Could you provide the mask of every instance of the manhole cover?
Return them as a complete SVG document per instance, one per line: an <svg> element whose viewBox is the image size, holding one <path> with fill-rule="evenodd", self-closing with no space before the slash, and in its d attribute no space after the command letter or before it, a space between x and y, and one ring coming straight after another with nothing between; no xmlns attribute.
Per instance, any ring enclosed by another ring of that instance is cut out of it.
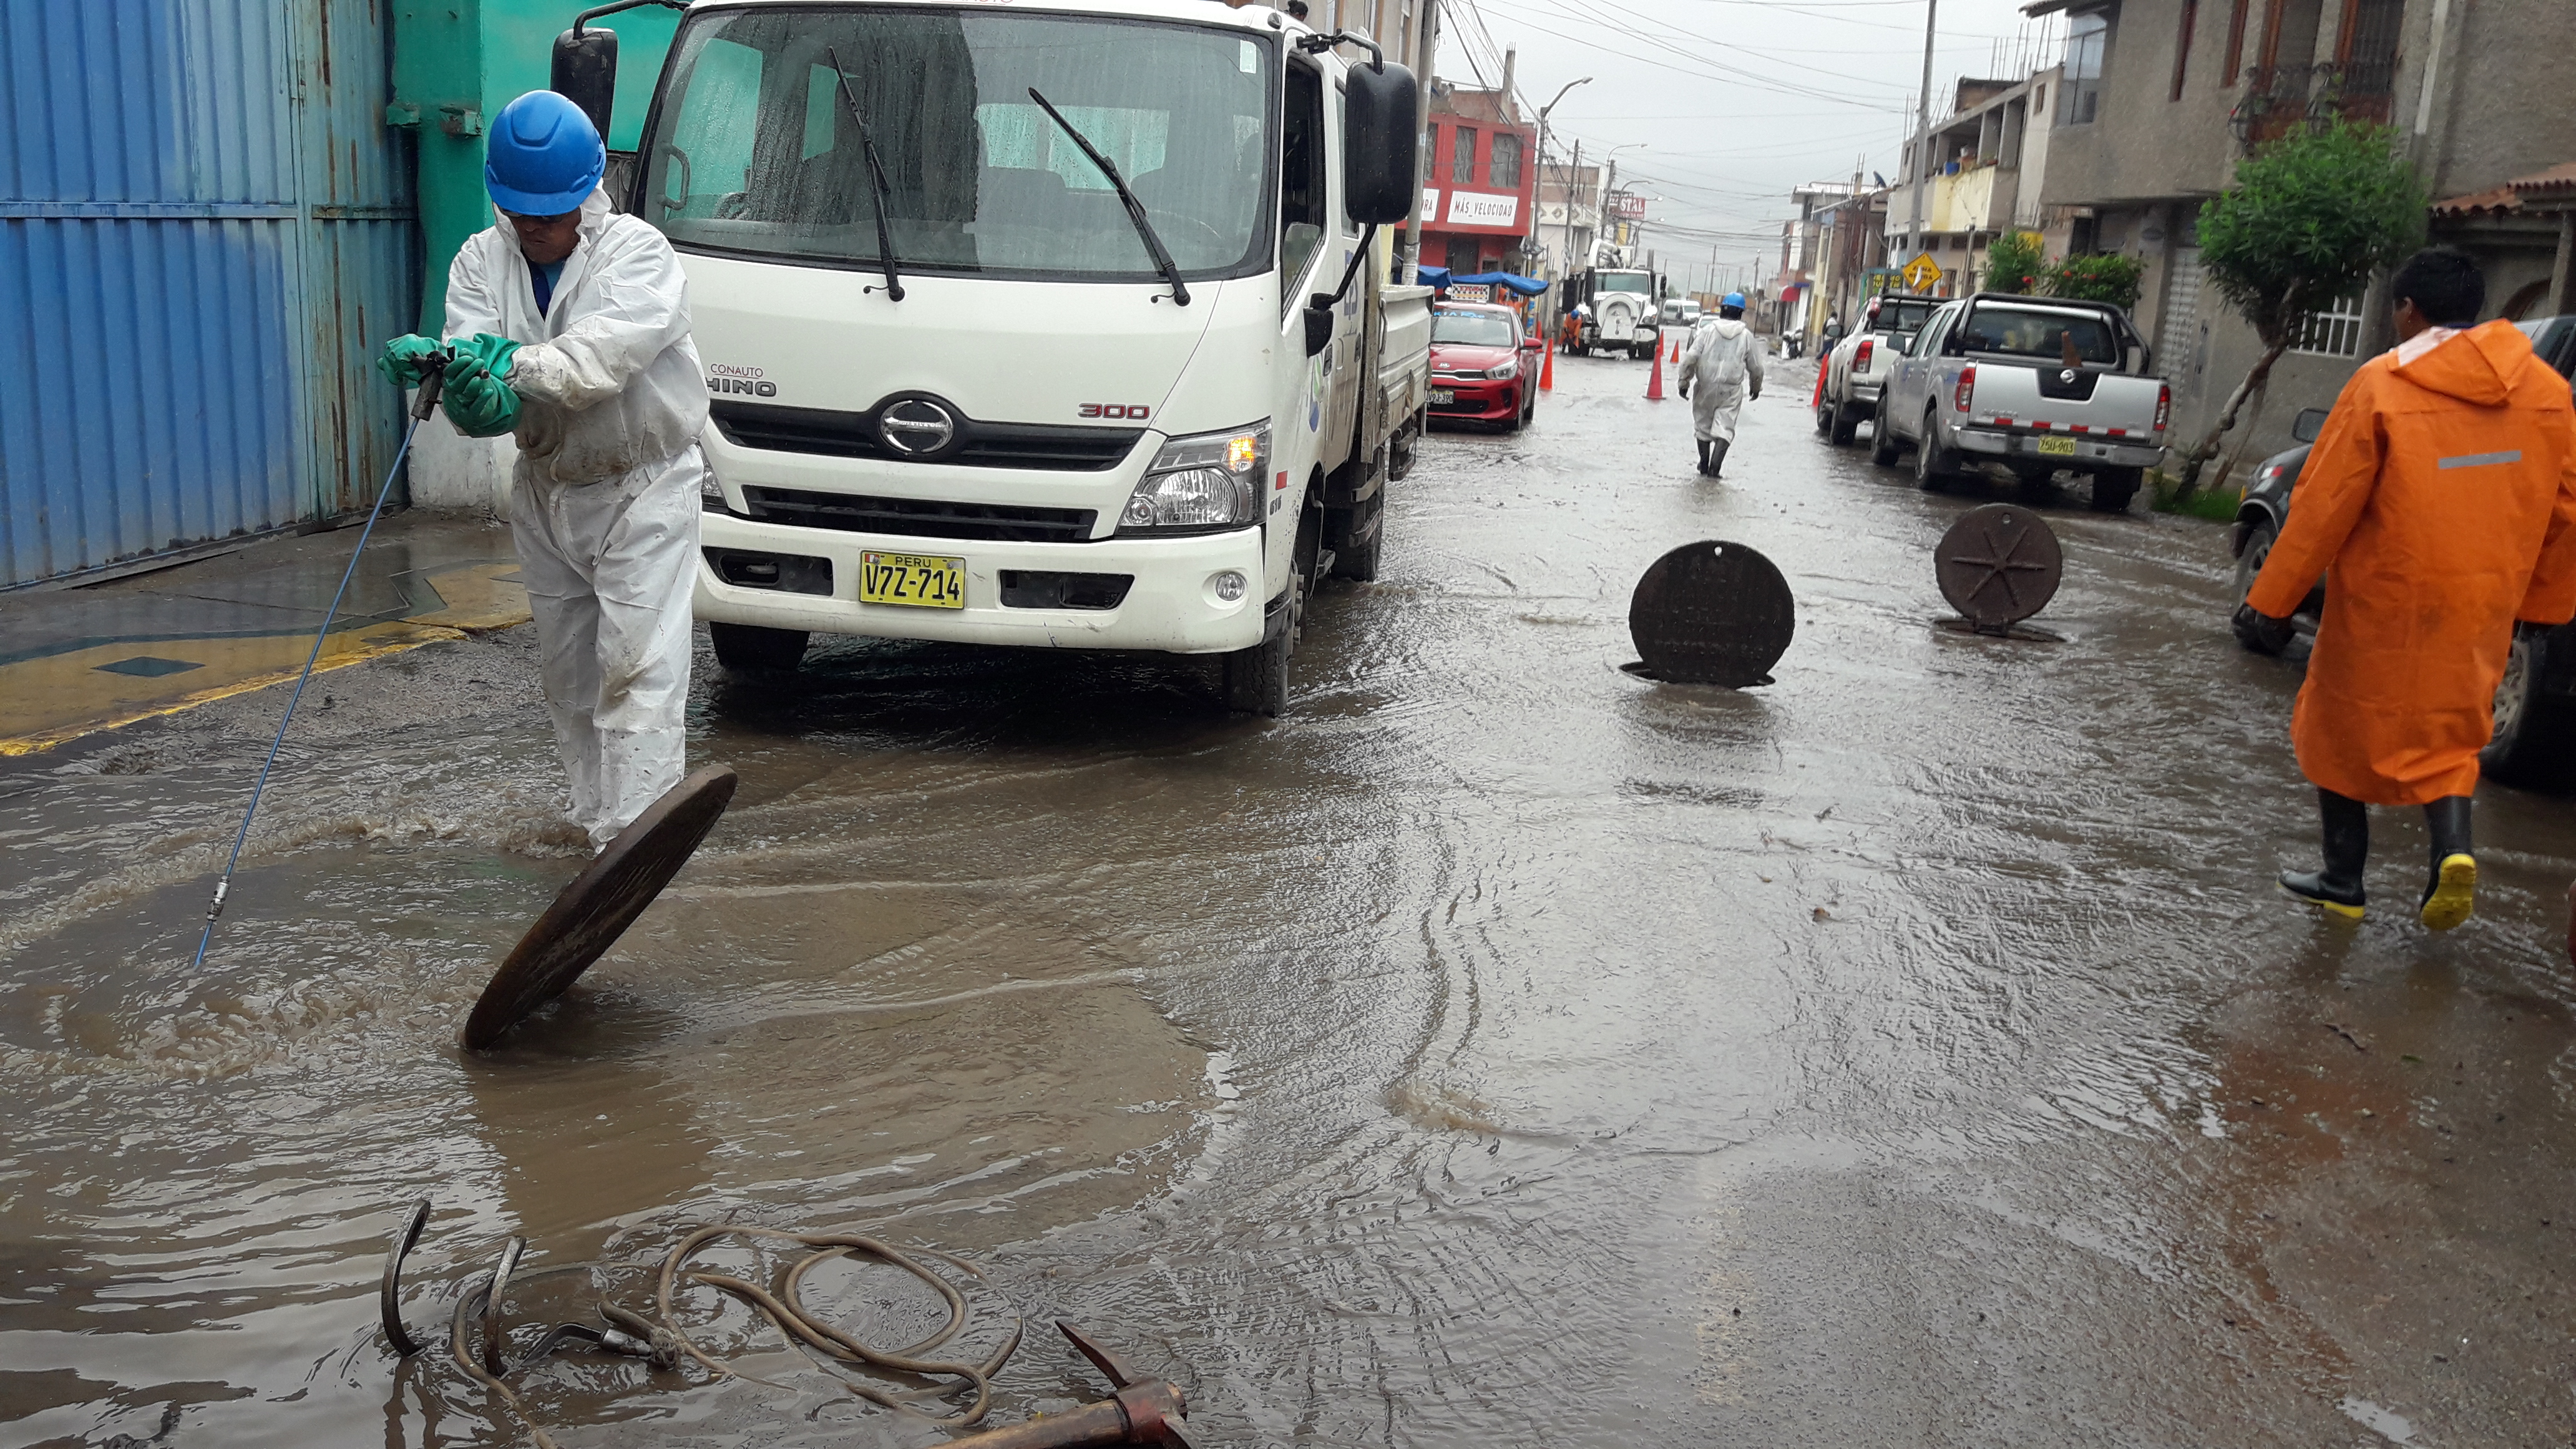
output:
<svg viewBox="0 0 2576 1449"><path fill-rule="evenodd" d="M1982 631L2000 630L2038 613L2052 598L2062 577L2063 559L2058 540L2043 519L2026 507L1995 502L1972 509L1956 521L1935 549L1934 562L1942 595L1965 619Z"/></svg>
<svg viewBox="0 0 2576 1449"><path fill-rule="evenodd" d="M1632 597L1630 628L1645 674L1659 679L1737 687L1771 683L1769 671L1785 653L1794 635L1794 599L1783 575L1769 559L1745 545L1709 539L1675 548L1657 560L1642 577Z"/></svg>
<svg viewBox="0 0 2576 1449"><path fill-rule="evenodd" d="M561 994L624 933L687 861L729 803L738 782L734 770L715 764L690 775L642 814L560 892L496 971L466 1021L461 1038L467 1049L485 1050L534 1010Z"/></svg>

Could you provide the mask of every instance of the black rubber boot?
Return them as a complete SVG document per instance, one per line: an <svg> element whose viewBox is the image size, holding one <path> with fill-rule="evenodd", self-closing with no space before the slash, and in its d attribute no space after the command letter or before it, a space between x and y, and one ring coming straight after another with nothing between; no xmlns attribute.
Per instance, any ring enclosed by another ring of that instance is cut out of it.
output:
<svg viewBox="0 0 2576 1449"><path fill-rule="evenodd" d="M1710 460L1706 472L1712 478L1722 476L1723 461L1730 446L1730 439L1713 439L1708 445L1710 452Z"/></svg>
<svg viewBox="0 0 2576 1449"><path fill-rule="evenodd" d="M1710 474L1710 441L1706 439L1697 439L1696 443L1698 454L1697 472L1704 476Z"/></svg>
<svg viewBox="0 0 2576 1449"><path fill-rule="evenodd" d="M2364 913L2363 877L2369 840L2367 807L2362 803L2319 788L2324 866L2319 872L2283 872L2279 877L2280 886L2292 896L2347 918L2360 919Z"/></svg>
<svg viewBox="0 0 2576 1449"><path fill-rule="evenodd" d="M2431 931L2447 931L2463 923L2473 914L2476 866L2472 850L2472 802L2469 796L2450 796L2425 805L2425 815L2430 841L2430 877L2420 909L2420 922Z"/></svg>

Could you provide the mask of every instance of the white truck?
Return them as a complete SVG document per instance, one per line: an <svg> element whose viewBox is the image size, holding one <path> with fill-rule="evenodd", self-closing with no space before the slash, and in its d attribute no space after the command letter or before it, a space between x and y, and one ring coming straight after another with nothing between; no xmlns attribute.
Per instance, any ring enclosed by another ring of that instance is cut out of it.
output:
<svg viewBox="0 0 2576 1449"><path fill-rule="evenodd" d="M1914 447L1916 483L1928 492L1943 489L1973 466L1996 466L2029 483L2065 471L2088 474L2094 511L2124 512L2143 481L2144 469L2160 461L2170 418L2171 390L2151 369L2152 354L2121 308L2104 303L1981 293L1943 304L1928 318L1882 388L1875 413L1873 462L1893 467L1902 446Z"/></svg>
<svg viewBox="0 0 2576 1449"><path fill-rule="evenodd" d="M1943 304L1939 298L1885 294L1869 298L1856 327L1830 350L1822 365L1821 385L1816 404L1816 429L1836 446L1852 443L1859 423L1873 416L1884 381L1931 313Z"/></svg>
<svg viewBox="0 0 2576 1449"><path fill-rule="evenodd" d="M1577 278L1570 303L1588 306L1588 316L1580 331L1579 345L1586 353L1601 348L1624 350L1634 359L1652 358L1660 340L1660 309L1654 275L1649 270L1594 267Z"/></svg>
<svg viewBox="0 0 2576 1449"><path fill-rule="evenodd" d="M1416 81L1362 38L1320 35L1281 12L1184 0L970 3L947 0L730 0L690 6L674 36L644 128L630 210L662 229L682 256L712 406L696 607L728 669L793 669L816 631L998 645L1219 654L1232 708L1281 713L1306 600L1323 575L1372 579L1383 547L1384 487L1409 461L1427 400L1428 288L1389 286L1390 236L1416 203ZM556 44L556 85L613 86L614 60L580 24Z"/></svg>

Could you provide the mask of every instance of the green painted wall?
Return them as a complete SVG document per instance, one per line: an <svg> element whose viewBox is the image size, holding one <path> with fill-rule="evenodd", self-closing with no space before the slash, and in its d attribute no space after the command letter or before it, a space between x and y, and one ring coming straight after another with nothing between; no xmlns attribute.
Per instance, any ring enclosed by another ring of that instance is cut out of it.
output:
<svg viewBox="0 0 2576 1449"><path fill-rule="evenodd" d="M419 331L435 335L441 327L447 269L464 240L495 222L483 184L483 133L490 117L515 97L548 84L552 42L591 0L396 0L392 103L386 121L416 133L419 201L425 251ZM655 81L680 16L661 7L645 7L596 22L620 36L618 89L608 140L615 151L635 148Z"/></svg>

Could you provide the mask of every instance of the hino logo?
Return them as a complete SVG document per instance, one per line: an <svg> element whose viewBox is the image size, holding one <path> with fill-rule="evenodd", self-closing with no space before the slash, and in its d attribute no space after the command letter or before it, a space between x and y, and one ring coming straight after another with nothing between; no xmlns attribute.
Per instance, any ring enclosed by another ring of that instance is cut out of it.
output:
<svg viewBox="0 0 2576 1449"><path fill-rule="evenodd" d="M736 377L709 376L705 381L710 394L743 394L764 397L773 397L777 395L777 386L774 382Z"/></svg>
<svg viewBox="0 0 2576 1449"><path fill-rule="evenodd" d="M877 410L876 429L884 444L899 456L911 459L930 459L947 453L959 438L959 417L951 407L936 399L917 394L900 397L883 405Z"/></svg>

